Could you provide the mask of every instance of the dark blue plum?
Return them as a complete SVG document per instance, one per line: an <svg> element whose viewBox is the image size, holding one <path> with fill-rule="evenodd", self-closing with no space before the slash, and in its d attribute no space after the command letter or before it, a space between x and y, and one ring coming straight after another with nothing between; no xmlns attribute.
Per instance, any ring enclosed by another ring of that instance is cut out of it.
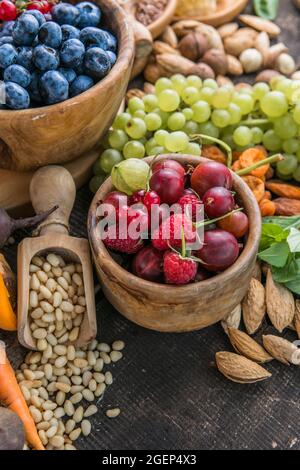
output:
<svg viewBox="0 0 300 470"><path fill-rule="evenodd" d="M59 64L59 56L56 50L52 48L48 47L44 45L37 45L33 50L33 55L32 59L34 64L39 70L43 71L54 70L58 68Z"/></svg>
<svg viewBox="0 0 300 470"><path fill-rule="evenodd" d="M29 85L31 80L31 76L29 71L22 66L17 64L13 64L5 69L4 74L4 81L7 82L12 82L16 83L22 87L26 89Z"/></svg>
<svg viewBox="0 0 300 470"><path fill-rule="evenodd" d="M39 84L40 76L41 74L35 71L31 74L31 79L30 83L28 87L28 92L30 96L31 100L39 104L42 103L42 98L40 94L39 88Z"/></svg>
<svg viewBox="0 0 300 470"><path fill-rule="evenodd" d="M62 65L64 66L73 68L78 66L82 63L85 52L85 48L83 44L80 40L76 39L69 39L63 43L60 53L60 57Z"/></svg>
<svg viewBox="0 0 300 470"><path fill-rule="evenodd" d="M40 26L38 20L31 14L24 13L16 19L14 26L12 34L15 44L21 46L30 46L33 42L38 33L39 28Z"/></svg>
<svg viewBox="0 0 300 470"><path fill-rule="evenodd" d="M68 3L59 3L53 7L51 11L53 21L57 22L60 25L68 24L74 26L76 26L79 19L80 14L78 9L74 6Z"/></svg>
<svg viewBox="0 0 300 470"><path fill-rule="evenodd" d="M17 56L17 51L15 47L13 45L9 44L3 44L0 48L0 68L4 69L16 62Z"/></svg>
<svg viewBox="0 0 300 470"><path fill-rule="evenodd" d="M115 53L111 51L106 51L107 55L108 56L110 61L111 67L113 67L113 66L116 62L117 58Z"/></svg>
<svg viewBox="0 0 300 470"><path fill-rule="evenodd" d="M5 89L6 105L11 109L24 109L29 108L30 104L30 98L28 92L22 87L16 83L10 82L6 82L5 85Z"/></svg>
<svg viewBox="0 0 300 470"><path fill-rule="evenodd" d="M69 83L63 75L57 71L48 71L42 75L39 82L39 87L41 95L43 99L46 104L54 104L68 99L69 91Z"/></svg>
<svg viewBox="0 0 300 470"><path fill-rule="evenodd" d="M30 14L36 18L39 24L39 26L42 26L46 21L45 17L44 16L40 11L36 10L27 10L23 13L26 14Z"/></svg>
<svg viewBox="0 0 300 470"><path fill-rule="evenodd" d="M1 37L0 38L0 45L7 44L14 44L14 42L12 36L3 36Z"/></svg>
<svg viewBox="0 0 300 470"><path fill-rule="evenodd" d="M52 48L59 48L62 42L62 33L61 28L57 23L50 21L52 22L47 22L41 26L38 35L39 41L47 46L51 47Z"/></svg>
<svg viewBox="0 0 300 470"><path fill-rule="evenodd" d="M108 50L113 51L111 52L116 52L117 50L117 40L115 36L110 32L105 30L104 32L106 33L108 45Z"/></svg>
<svg viewBox="0 0 300 470"><path fill-rule="evenodd" d="M95 27L89 27L82 29L80 33L80 40L82 41L86 48L90 47L91 46L96 46L102 48L103 50L107 50L108 48L108 39L107 32Z"/></svg>
<svg viewBox="0 0 300 470"><path fill-rule="evenodd" d="M90 2L81 2L76 5L76 6L80 13L80 14L78 22L78 27L81 29L90 26L98 26L101 19L101 12L100 8L96 5Z"/></svg>
<svg viewBox="0 0 300 470"><path fill-rule="evenodd" d="M76 72L73 69L61 67L59 69L58 67L58 72L60 72L67 80L70 85L73 81L74 81L77 76Z"/></svg>
<svg viewBox="0 0 300 470"><path fill-rule="evenodd" d="M86 74L96 79L100 79L107 75L111 68L110 60L106 52L102 49L98 47L93 47L86 51L84 58L84 66L86 70Z"/></svg>
<svg viewBox="0 0 300 470"><path fill-rule="evenodd" d="M0 37L5 36L11 36L13 28L15 22L13 21L6 21L8 22L4 22L0 31Z"/></svg>
<svg viewBox="0 0 300 470"><path fill-rule="evenodd" d="M34 65L32 61L33 49L30 47L26 46L22 46L17 48L17 52L18 54L16 59L16 63L22 66L31 72L34 70Z"/></svg>
<svg viewBox="0 0 300 470"><path fill-rule="evenodd" d="M78 95L86 91L94 85L94 81L91 77L84 75L80 75L71 83L70 88L70 97L73 97Z"/></svg>
<svg viewBox="0 0 300 470"><path fill-rule="evenodd" d="M70 39L79 39L80 34L80 30L70 25L63 25L61 26L62 36L62 41L64 42Z"/></svg>

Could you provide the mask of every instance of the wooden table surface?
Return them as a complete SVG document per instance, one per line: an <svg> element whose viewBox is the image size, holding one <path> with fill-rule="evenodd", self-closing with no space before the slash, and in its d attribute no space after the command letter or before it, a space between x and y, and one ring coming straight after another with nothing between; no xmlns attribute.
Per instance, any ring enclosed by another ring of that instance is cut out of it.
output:
<svg viewBox="0 0 300 470"><path fill-rule="evenodd" d="M99 405L99 413L92 418L93 430L89 438L78 440L78 447L85 449L101 449L105 450L124 449L164 450L189 449L300 449L300 374L295 367L287 367L275 362L267 366L274 376L269 381L252 385L239 385L230 382L220 375L213 365L215 351L232 350L228 340L219 324L202 331L186 334L162 334L146 330L127 321L114 310L100 292L97 296L97 308L99 327L99 339L109 342L119 338L126 342L124 359L110 368L114 376L114 382ZM282 38L290 47L295 57L299 59L300 15L289 0L282 0L278 22L283 29ZM87 187L79 191L71 222L72 234L80 236L86 236L84 223L91 198ZM18 345L14 334L0 334L0 338L7 342L9 355L16 367L22 359L24 352ZM106 419L105 410L111 406L119 406L123 413L115 420ZM8 259L15 264L16 245L4 251ZM266 326L265 331L272 332L272 328ZM287 333L287 337L294 337Z"/></svg>

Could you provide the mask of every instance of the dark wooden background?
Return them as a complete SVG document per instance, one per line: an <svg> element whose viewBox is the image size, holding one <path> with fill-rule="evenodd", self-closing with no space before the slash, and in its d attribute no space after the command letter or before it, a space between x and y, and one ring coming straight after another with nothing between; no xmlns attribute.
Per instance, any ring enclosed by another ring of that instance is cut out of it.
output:
<svg viewBox="0 0 300 470"><path fill-rule="evenodd" d="M146 330L127 321L114 310L100 292L97 297L97 309L99 328L99 339L109 342L122 338L126 343L124 359L110 368L114 376L114 382L99 405L99 413L93 417L93 431L89 438L79 440L77 444L81 449L101 449L105 450L124 449L162 450L193 449L300 449L300 374L296 367L287 367L275 362L267 366L274 376L268 381L253 385L240 385L231 383L218 373L213 364L215 351L231 350L229 342L220 325L216 325L205 330L187 334L162 334ZM288 44L294 56L299 58L300 15L289 0L282 0L278 22L282 28L282 40ZM71 222L72 234L86 237L85 221L91 197L87 187L79 191ZM9 356L16 367L21 362L24 352L18 345L14 334L0 334L0 338L7 342ZM123 413L115 420L106 419L105 410L111 406L119 406ZM16 245L4 251L9 260L15 266Z"/></svg>

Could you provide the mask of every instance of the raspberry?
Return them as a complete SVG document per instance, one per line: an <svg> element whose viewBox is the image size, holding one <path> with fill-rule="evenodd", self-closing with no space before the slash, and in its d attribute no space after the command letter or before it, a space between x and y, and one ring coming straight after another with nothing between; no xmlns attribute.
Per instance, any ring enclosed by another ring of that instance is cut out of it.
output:
<svg viewBox="0 0 300 470"><path fill-rule="evenodd" d="M178 203L183 209L184 213L186 213L185 210L186 205L188 210L188 214L190 217L190 213L191 211L192 220L196 220L197 216L199 218L200 214L203 213L203 204L202 202L195 194L191 193L192 194L186 194L181 197L178 201Z"/></svg>
<svg viewBox="0 0 300 470"><path fill-rule="evenodd" d="M132 239L127 233L127 239L120 239L119 234L118 225L115 229L115 226L109 226L102 236L103 242L107 248L111 249L115 251L118 251L122 253L133 254L139 251L143 246L143 242L140 238L136 239Z"/></svg>
<svg viewBox="0 0 300 470"><path fill-rule="evenodd" d="M163 266L165 281L168 284L173 284L180 285L187 284L195 279L197 272L197 264L194 260L186 258L182 258L179 254L171 251L167 251L164 255Z"/></svg>
<svg viewBox="0 0 300 470"><path fill-rule="evenodd" d="M152 239L152 243L155 248L159 250L167 250L169 247L169 245L175 248L181 248L182 241L181 232L183 227L185 238L186 244L193 243L196 241L196 230L193 226L191 220L182 214L174 214L162 222L158 229L153 232Z"/></svg>

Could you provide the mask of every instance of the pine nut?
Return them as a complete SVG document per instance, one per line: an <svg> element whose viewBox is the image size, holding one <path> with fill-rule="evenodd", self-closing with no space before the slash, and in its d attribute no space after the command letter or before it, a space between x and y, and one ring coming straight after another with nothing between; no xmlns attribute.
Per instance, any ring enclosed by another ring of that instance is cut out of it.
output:
<svg viewBox="0 0 300 470"><path fill-rule="evenodd" d="M88 365L88 361L86 359L80 358L76 358L74 361L74 365L77 367L81 369L87 367Z"/></svg>
<svg viewBox="0 0 300 470"><path fill-rule="evenodd" d="M67 358L64 356L59 356L55 361L55 367L59 368L64 367L67 363Z"/></svg>
<svg viewBox="0 0 300 470"><path fill-rule="evenodd" d="M44 339L39 339L37 342L37 349L40 351L45 351L47 347L47 341Z"/></svg>
<svg viewBox="0 0 300 470"><path fill-rule="evenodd" d="M48 289L49 289L52 294L55 292L57 285L56 281L54 279L50 278L49 278L46 283L47 284L45 284Z"/></svg>
<svg viewBox="0 0 300 470"><path fill-rule="evenodd" d="M88 351L87 356L88 363L90 366L94 366L96 363L96 359L94 354L93 351Z"/></svg>
<svg viewBox="0 0 300 470"><path fill-rule="evenodd" d="M93 392L92 392L88 389L84 389L82 392L82 394L85 399L85 400L90 402L94 401L94 396Z"/></svg>
<svg viewBox="0 0 300 470"><path fill-rule="evenodd" d="M91 430L91 423L87 420L83 420L81 424L81 426L82 434L87 437L90 434Z"/></svg>
<svg viewBox="0 0 300 470"><path fill-rule="evenodd" d="M72 277L72 281L79 287L83 285L83 282L81 277L78 273L74 273Z"/></svg>
<svg viewBox="0 0 300 470"><path fill-rule="evenodd" d="M119 340L112 342L112 349L116 351L122 351L124 349L125 345L125 343L123 341Z"/></svg>
<svg viewBox="0 0 300 470"><path fill-rule="evenodd" d="M105 375L102 373L95 372L93 375L93 377L97 383L104 383L105 381Z"/></svg>
<svg viewBox="0 0 300 470"><path fill-rule="evenodd" d="M34 273L33 273L30 279L30 288L35 291L38 291L40 287L40 282L36 274Z"/></svg>
<svg viewBox="0 0 300 470"><path fill-rule="evenodd" d="M76 447L72 446L74 445L69 444L65 444L64 450L65 449L67 451L72 451L77 450Z"/></svg>
<svg viewBox="0 0 300 470"><path fill-rule="evenodd" d="M44 298L48 300L52 298L52 294L48 288L43 285L41 285L40 288L40 292L43 296Z"/></svg>
<svg viewBox="0 0 300 470"><path fill-rule="evenodd" d="M94 369L96 372L100 372L102 371L104 366L104 362L102 358L98 358L96 361L96 363L94 367Z"/></svg>
<svg viewBox="0 0 300 470"><path fill-rule="evenodd" d="M85 411L84 413L84 417L89 417L97 413L98 411L97 407L95 405L90 405Z"/></svg>
<svg viewBox="0 0 300 470"><path fill-rule="evenodd" d="M57 436L53 436L50 440L51 445L53 445L53 447L58 448L64 445L64 438L61 436L55 435Z"/></svg>
<svg viewBox="0 0 300 470"><path fill-rule="evenodd" d="M105 373L105 381L106 385L112 385L113 381L113 378L112 373L108 371L108 372Z"/></svg>
<svg viewBox="0 0 300 470"><path fill-rule="evenodd" d="M105 352L105 353L109 353L111 350L110 346L106 343L99 343L97 347L98 351Z"/></svg>
<svg viewBox="0 0 300 470"><path fill-rule="evenodd" d="M80 392L84 389L84 386L80 385L73 385L72 387L71 385L70 393L74 395Z"/></svg>
<svg viewBox="0 0 300 470"><path fill-rule="evenodd" d="M39 319L40 318L44 315L44 311L39 307L35 309L30 313L31 318L35 319Z"/></svg>
<svg viewBox="0 0 300 470"><path fill-rule="evenodd" d="M68 392L69 394L70 390L71 386L67 384L60 382L56 382L56 386L57 390L61 391L67 394Z"/></svg>
<svg viewBox="0 0 300 470"><path fill-rule="evenodd" d="M73 415L73 419L75 422L76 423L80 423L82 421L83 417L84 410L82 406L79 406L76 410L74 414Z"/></svg>
<svg viewBox="0 0 300 470"><path fill-rule="evenodd" d="M110 409L106 411L106 416L110 418L114 418L118 417L121 411L120 408L113 408L115 409Z"/></svg>
<svg viewBox="0 0 300 470"><path fill-rule="evenodd" d="M51 254L48 254L46 258L48 262L49 263L54 267L58 267L60 263L60 262L59 258L53 253L49 253Z"/></svg>
<svg viewBox="0 0 300 470"><path fill-rule="evenodd" d="M69 286L69 285L65 278L61 276L59 277L58 277L57 281L60 286L66 291L67 291L67 290Z"/></svg>
<svg viewBox="0 0 300 470"><path fill-rule="evenodd" d="M78 304L85 307L86 305L86 300L84 296L80 296L78 299Z"/></svg>
<svg viewBox="0 0 300 470"><path fill-rule="evenodd" d="M51 271L51 265L49 263L45 262L43 265L43 271L46 273L50 271Z"/></svg>
<svg viewBox="0 0 300 470"><path fill-rule="evenodd" d="M38 434L40 438L42 443L44 446L48 444L48 439L44 430L40 430L39 432L38 430Z"/></svg>
<svg viewBox="0 0 300 470"><path fill-rule="evenodd" d="M59 285L57 285L57 290L56 288L57 292L58 292L62 295L62 299L67 300L68 300L68 295L66 291ZM63 277L62 279L64 279Z"/></svg>
<svg viewBox="0 0 300 470"><path fill-rule="evenodd" d="M45 271L39 270L36 274L40 282L44 283L44 284L46 283L48 279L48 276Z"/></svg>
<svg viewBox="0 0 300 470"><path fill-rule="evenodd" d="M110 354L111 361L115 363L116 362L118 362L121 358L122 360L123 354L121 352L113 350Z"/></svg>
<svg viewBox="0 0 300 470"><path fill-rule="evenodd" d="M61 356L65 356L67 353L67 347L63 345L56 345L53 349L56 354Z"/></svg>
<svg viewBox="0 0 300 470"><path fill-rule="evenodd" d="M83 397L82 393L78 392L79 393L75 393L70 399L70 400L73 404L77 404L81 402L83 398Z"/></svg>
<svg viewBox="0 0 300 470"><path fill-rule="evenodd" d="M67 357L69 361L73 361L75 358L76 353L75 348L73 345L69 345L67 349Z"/></svg>
<svg viewBox="0 0 300 470"><path fill-rule="evenodd" d="M34 256L31 261L32 263L33 264L39 267L41 267L43 264L43 260L38 256Z"/></svg>
<svg viewBox="0 0 300 470"><path fill-rule="evenodd" d="M72 303L67 301L62 301L61 306L60 306L63 312L67 312L68 313L73 311L74 307Z"/></svg>
<svg viewBox="0 0 300 470"><path fill-rule="evenodd" d="M47 431L50 427L50 423L45 421L43 421L41 422L36 425L37 429L38 430L42 430Z"/></svg>
<svg viewBox="0 0 300 470"><path fill-rule="evenodd" d="M58 343L61 344L62 344L68 341L69 337L69 335L70 334L66 333L64 335L59 338Z"/></svg>
<svg viewBox="0 0 300 470"><path fill-rule="evenodd" d="M29 304L31 308L37 308L38 306L38 296L36 291L31 290L29 296Z"/></svg>
<svg viewBox="0 0 300 470"><path fill-rule="evenodd" d="M56 402L58 406L62 406L64 403L66 398L66 394L62 391L58 391L58 393L56 395Z"/></svg>
<svg viewBox="0 0 300 470"><path fill-rule="evenodd" d="M53 267L52 270L53 274L57 277L63 276L62 275L62 269L59 267Z"/></svg>
<svg viewBox="0 0 300 470"><path fill-rule="evenodd" d="M52 426L46 431L46 435L48 439L50 439L55 436L55 435L57 431L57 426Z"/></svg>
<svg viewBox="0 0 300 470"><path fill-rule="evenodd" d="M81 433L81 428L78 428L74 430L69 434L69 438L73 441L77 440L79 437Z"/></svg>
<svg viewBox="0 0 300 470"><path fill-rule="evenodd" d="M54 310L54 308L49 302L45 301L41 301L40 304L41 308L43 309L45 313L52 313Z"/></svg>
<svg viewBox="0 0 300 470"><path fill-rule="evenodd" d="M72 417L75 411L74 407L71 401L70 400L66 400L65 404L64 405L64 410L67 415L71 417L71 415Z"/></svg>
<svg viewBox="0 0 300 470"><path fill-rule="evenodd" d="M32 273L36 273L39 269L39 267L33 264L30 264L29 268L29 272Z"/></svg>
<svg viewBox="0 0 300 470"><path fill-rule="evenodd" d="M69 434L73 431L76 425L75 421L73 419L69 419L66 423L65 428L66 433Z"/></svg>
<svg viewBox="0 0 300 470"><path fill-rule="evenodd" d="M40 411L35 407L33 406L31 406L29 407L30 413L35 423L38 423L42 421L42 415Z"/></svg>
<svg viewBox="0 0 300 470"><path fill-rule="evenodd" d="M23 373L26 379L30 380L34 380L35 379L35 375L31 370L27 369L25 369Z"/></svg>
<svg viewBox="0 0 300 470"><path fill-rule="evenodd" d="M65 412L63 408L61 407L60 407L56 409L55 408L54 415L56 419L60 419L65 416Z"/></svg>
<svg viewBox="0 0 300 470"><path fill-rule="evenodd" d="M93 374L89 371L87 371L83 373L82 378L82 382L85 387L87 387L89 383L93 376Z"/></svg>
<svg viewBox="0 0 300 470"><path fill-rule="evenodd" d="M64 271L69 272L71 274L75 273L76 269L74 265L72 264L65 266Z"/></svg>
<svg viewBox="0 0 300 470"><path fill-rule="evenodd" d="M52 410L47 410L43 413L43 417L44 421L50 421L52 418L54 414Z"/></svg>
<svg viewBox="0 0 300 470"><path fill-rule="evenodd" d="M105 352L100 352L100 356L103 360L105 365L106 364L110 364L111 362L110 356Z"/></svg>
<svg viewBox="0 0 300 470"><path fill-rule="evenodd" d="M92 379L92 381L91 379L88 385L90 391L95 392L97 388L97 384L96 380Z"/></svg>

